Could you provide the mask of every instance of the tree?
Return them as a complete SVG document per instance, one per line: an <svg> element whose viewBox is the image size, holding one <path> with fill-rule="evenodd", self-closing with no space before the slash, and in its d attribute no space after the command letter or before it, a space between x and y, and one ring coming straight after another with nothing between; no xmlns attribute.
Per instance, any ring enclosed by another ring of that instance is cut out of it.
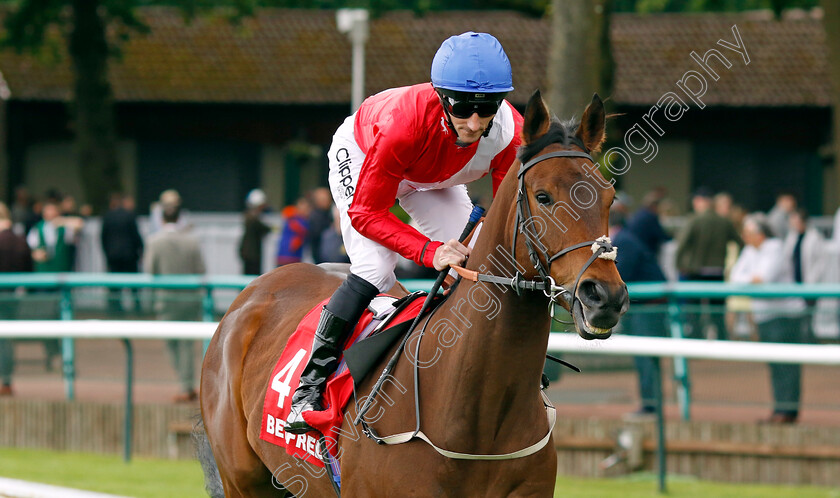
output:
<svg viewBox="0 0 840 498"><path fill-rule="evenodd" d="M581 111L590 102L593 92L597 92L604 98L610 95L612 68L612 59L609 47L609 18L612 7L612 0L553 0L551 6L551 31L553 36L549 50L547 100L554 113L563 120Z"/></svg>
<svg viewBox="0 0 840 498"><path fill-rule="evenodd" d="M142 0L19 0L10 11L4 21L6 32L2 44L20 51L37 52L47 46L49 29L54 26L65 38L74 80L71 106L72 126L74 133L74 151L87 201L98 211L107 209L109 192L122 190L116 151L116 128L112 88L108 76L109 60L119 53L119 46L133 34L148 33L148 28L135 14L135 8L149 3ZM184 11L186 17L194 16L200 8L219 6L233 6L233 19L252 13L254 0L207 1L191 0L171 0Z"/></svg>
<svg viewBox="0 0 840 498"><path fill-rule="evenodd" d="M838 189L835 191L840 191L840 153L840 3L835 0L821 0L823 11L823 24L826 35L826 42L828 50L828 61L832 92L832 131L831 136L836 180Z"/></svg>
<svg viewBox="0 0 840 498"><path fill-rule="evenodd" d="M118 52L119 44L133 34L144 33L148 29L135 15L135 8L152 3L161 3L179 6L188 18L194 16L202 9L217 7L232 7L233 20L251 14L256 5L291 7L334 8L363 5L376 11L404 8L420 11L450 8L515 8L539 15L548 0L491 0L485 4L478 0L250 0L173 0L158 2L139 0L20 0L12 3L4 22L6 31L2 44L20 51L38 52L47 45L50 28L56 28L65 38L74 80L71 111L75 153L87 202L100 211L107 208L108 192L122 190L116 151L116 131L113 94L108 77L109 60ZM117 33L115 37L108 37L109 32Z"/></svg>
<svg viewBox="0 0 840 498"><path fill-rule="evenodd" d="M44 47L50 27L57 27L65 36L74 80L71 106L72 126L75 138L74 150L87 200L98 210L106 209L109 192L122 190L116 152L116 132L112 91L108 76L108 57L115 52L114 43L106 38L106 27L110 24L115 25L120 39L125 39L130 31L145 31L145 26L135 17L129 0L22 0L5 19L6 35L2 43L19 51L38 51Z"/></svg>

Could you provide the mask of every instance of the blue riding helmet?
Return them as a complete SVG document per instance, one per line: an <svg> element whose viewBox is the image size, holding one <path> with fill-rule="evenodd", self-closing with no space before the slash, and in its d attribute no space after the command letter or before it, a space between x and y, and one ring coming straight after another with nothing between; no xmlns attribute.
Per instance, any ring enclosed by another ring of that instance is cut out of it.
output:
<svg viewBox="0 0 840 498"><path fill-rule="evenodd" d="M436 89L476 94L497 93L505 93L513 90L511 65L499 41L490 34L484 33L468 32L449 38L443 42L434 57L431 68L431 82Z"/></svg>

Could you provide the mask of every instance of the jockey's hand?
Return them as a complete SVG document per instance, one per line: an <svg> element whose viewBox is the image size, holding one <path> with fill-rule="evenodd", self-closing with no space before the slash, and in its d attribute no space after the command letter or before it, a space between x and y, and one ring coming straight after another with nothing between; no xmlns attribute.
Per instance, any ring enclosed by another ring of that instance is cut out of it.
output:
<svg viewBox="0 0 840 498"><path fill-rule="evenodd" d="M436 249L434 257L434 268L439 271L443 270L451 265L461 265L470 254L470 248L462 244L456 239L451 239Z"/></svg>

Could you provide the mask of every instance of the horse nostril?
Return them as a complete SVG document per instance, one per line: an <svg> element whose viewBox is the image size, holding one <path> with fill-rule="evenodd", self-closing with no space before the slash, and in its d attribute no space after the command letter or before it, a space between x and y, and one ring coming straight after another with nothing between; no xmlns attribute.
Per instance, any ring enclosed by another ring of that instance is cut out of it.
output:
<svg viewBox="0 0 840 498"><path fill-rule="evenodd" d="M590 280L586 280L579 285L579 297L584 304L591 308L601 306L605 303L607 295L605 290L596 281Z"/></svg>

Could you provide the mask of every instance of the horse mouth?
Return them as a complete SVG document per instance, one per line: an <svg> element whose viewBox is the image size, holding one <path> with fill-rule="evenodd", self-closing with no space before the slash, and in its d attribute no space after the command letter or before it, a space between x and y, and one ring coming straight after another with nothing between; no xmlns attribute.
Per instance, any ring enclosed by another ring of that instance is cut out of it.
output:
<svg viewBox="0 0 840 498"><path fill-rule="evenodd" d="M602 328L591 325L587 319L585 311L580 300L575 299L573 307L573 317L578 334L584 339L588 340L601 339L606 339L610 337L613 329Z"/></svg>

